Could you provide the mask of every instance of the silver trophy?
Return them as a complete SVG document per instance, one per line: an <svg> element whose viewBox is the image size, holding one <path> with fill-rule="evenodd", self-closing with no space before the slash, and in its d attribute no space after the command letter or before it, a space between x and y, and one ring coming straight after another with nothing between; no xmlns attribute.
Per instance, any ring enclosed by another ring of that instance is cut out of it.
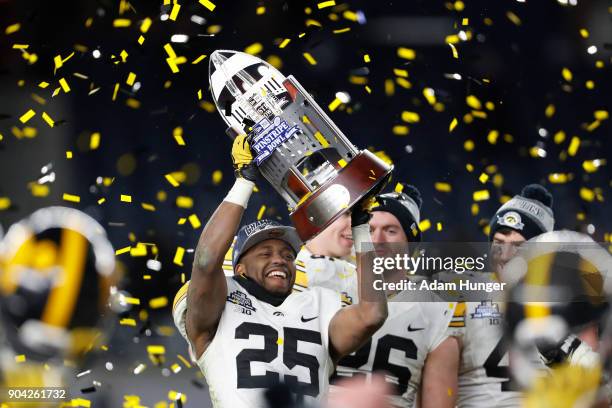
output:
<svg viewBox="0 0 612 408"><path fill-rule="evenodd" d="M291 218L301 238L305 241L315 236L365 196L381 189L389 178L392 168L367 150L360 150L355 147L293 76L286 77L271 65L257 57L246 53L228 50L217 50L210 56L209 75L211 89L217 109L228 126L227 133L233 139L239 134L247 134L260 172L284 199L288 206Z"/></svg>

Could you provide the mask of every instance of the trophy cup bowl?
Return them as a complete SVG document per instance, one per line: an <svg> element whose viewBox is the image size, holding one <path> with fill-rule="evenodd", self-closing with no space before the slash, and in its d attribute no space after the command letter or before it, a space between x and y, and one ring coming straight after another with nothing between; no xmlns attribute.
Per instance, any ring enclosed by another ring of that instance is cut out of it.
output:
<svg viewBox="0 0 612 408"><path fill-rule="evenodd" d="M355 147L293 76L285 77L274 67L257 57L246 53L228 50L217 50L210 56L209 75L211 90L217 109L228 126L226 133L232 138L246 133L255 156L254 160L262 175L285 200L290 212L290 217L301 239L307 242L332 223L365 196L372 195L381 190L389 179L392 167L367 150L360 150Z"/></svg>

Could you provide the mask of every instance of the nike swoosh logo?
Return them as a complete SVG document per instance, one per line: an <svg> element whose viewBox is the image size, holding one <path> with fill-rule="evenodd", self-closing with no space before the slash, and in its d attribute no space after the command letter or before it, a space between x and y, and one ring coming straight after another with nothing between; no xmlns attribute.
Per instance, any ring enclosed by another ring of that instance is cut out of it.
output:
<svg viewBox="0 0 612 408"><path fill-rule="evenodd" d="M424 330L424 328L412 328L410 324L408 327L408 331L411 332L417 331Z"/></svg>
<svg viewBox="0 0 612 408"><path fill-rule="evenodd" d="M316 316L312 318L304 318L304 316L302 316L301 319L301 321L305 323L313 320L317 318L319 316Z"/></svg>

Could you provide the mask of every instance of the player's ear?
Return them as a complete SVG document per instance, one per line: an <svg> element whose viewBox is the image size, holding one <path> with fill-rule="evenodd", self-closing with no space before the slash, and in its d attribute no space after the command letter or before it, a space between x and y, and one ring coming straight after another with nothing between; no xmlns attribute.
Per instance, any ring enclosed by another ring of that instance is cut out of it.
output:
<svg viewBox="0 0 612 408"><path fill-rule="evenodd" d="M240 263L239 262L236 266L235 271L234 271L236 275L246 275L246 268L244 264Z"/></svg>

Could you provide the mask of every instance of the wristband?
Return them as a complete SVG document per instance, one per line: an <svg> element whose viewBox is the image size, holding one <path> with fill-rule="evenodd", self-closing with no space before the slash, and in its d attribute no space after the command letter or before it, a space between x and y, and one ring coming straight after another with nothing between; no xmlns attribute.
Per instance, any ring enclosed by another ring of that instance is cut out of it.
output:
<svg viewBox="0 0 612 408"><path fill-rule="evenodd" d="M247 180L243 178L237 178L234 184L226 196L223 201L233 203L238 205L246 209L249 200L254 188L255 184L251 181Z"/></svg>

